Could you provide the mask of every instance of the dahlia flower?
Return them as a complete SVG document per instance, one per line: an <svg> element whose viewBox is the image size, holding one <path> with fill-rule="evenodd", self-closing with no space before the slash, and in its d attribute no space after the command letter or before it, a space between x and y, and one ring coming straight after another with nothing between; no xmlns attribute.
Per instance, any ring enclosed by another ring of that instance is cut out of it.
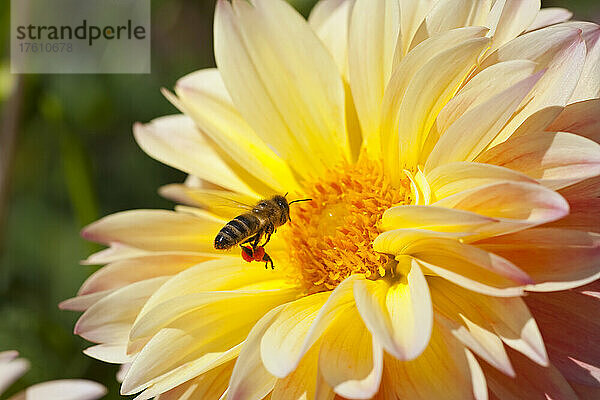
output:
<svg viewBox="0 0 600 400"><path fill-rule="evenodd" d="M106 362L130 364L122 385L122 394L140 394L136 399L401 399L559 399L598 398L600 387L600 285L594 282L600 275L600 27L591 23L566 21L572 14L562 9L540 10L540 0L321 0L306 21L283 0L218 0L215 18L215 54L218 68L195 72L178 80L174 92L163 92L182 113L133 126L136 141L151 157L190 174L186 182L163 187L160 193L180 204L173 211L143 210L122 212L101 219L83 230L83 237L110 246L86 259L85 264L107 264L85 282L76 297L61 304L63 308L84 311L74 332L96 344L84 352ZM245 263L238 250L224 252L213 249L215 234L240 211L223 207L217 199L227 198L247 204L289 192L287 199L312 199L290 206L291 221L280 227L266 247L276 268L266 270L261 263Z"/></svg>
<svg viewBox="0 0 600 400"><path fill-rule="evenodd" d="M103 397L106 393L106 389L98 383L86 380L76 379L67 379L40 383L27 388L27 389L12 396L7 400L94 400ZM5 351L0 353L0 395L13 383L29 370L29 362L22 358L18 358L18 352L14 351Z"/></svg>

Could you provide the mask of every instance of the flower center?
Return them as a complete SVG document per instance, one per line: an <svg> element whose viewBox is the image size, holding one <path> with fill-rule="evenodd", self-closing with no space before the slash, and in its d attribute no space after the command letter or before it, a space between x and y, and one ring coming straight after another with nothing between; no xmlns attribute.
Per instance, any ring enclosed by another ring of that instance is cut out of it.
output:
<svg viewBox="0 0 600 400"><path fill-rule="evenodd" d="M396 204L410 204L411 197L410 182L408 178L395 186L384 176L381 164L363 157L355 164L344 164L338 168L327 171L323 178L306 185L306 197L313 201L291 205L291 221L285 234L292 263L298 270L297 277L308 293L312 293L334 289L339 283L352 274L363 274L370 279L376 279L386 274L386 267L390 260L389 256L373 251L372 243L380 232L377 225L385 210Z"/></svg>

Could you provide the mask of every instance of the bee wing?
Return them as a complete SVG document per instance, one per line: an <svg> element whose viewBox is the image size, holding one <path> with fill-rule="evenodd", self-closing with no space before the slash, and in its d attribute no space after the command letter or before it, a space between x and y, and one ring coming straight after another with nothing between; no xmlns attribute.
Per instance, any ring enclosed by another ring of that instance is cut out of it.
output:
<svg viewBox="0 0 600 400"><path fill-rule="evenodd" d="M205 209L219 216L231 219L239 215L252 210L255 204L259 200L249 196L227 191L206 189L192 188L184 185L174 184L161 188L161 194L166 197L175 201Z"/></svg>

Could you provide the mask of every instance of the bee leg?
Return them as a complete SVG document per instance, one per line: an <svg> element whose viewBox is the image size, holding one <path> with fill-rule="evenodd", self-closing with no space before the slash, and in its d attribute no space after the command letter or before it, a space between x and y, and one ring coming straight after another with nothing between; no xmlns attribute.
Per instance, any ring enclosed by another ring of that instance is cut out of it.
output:
<svg viewBox="0 0 600 400"><path fill-rule="evenodd" d="M268 233L266 237L266 239L264 243L262 244L263 248L270 240L272 234L270 233Z"/></svg>
<svg viewBox="0 0 600 400"><path fill-rule="evenodd" d="M268 269L268 265L270 262L271 266L271 269L274 269L274 264L270 256L266 253L265 253L262 260L265 261L265 268Z"/></svg>
<svg viewBox="0 0 600 400"><path fill-rule="evenodd" d="M255 236L252 236L247 239L240 244L241 245L252 242L252 241L256 240L256 236L258 235L253 235Z"/></svg>
<svg viewBox="0 0 600 400"><path fill-rule="evenodd" d="M254 251L256 251L257 247L262 235L261 233L257 234L256 234L253 241L251 245Z"/></svg>
<svg viewBox="0 0 600 400"><path fill-rule="evenodd" d="M273 234L275 230L275 229L273 224L271 224L267 226L265 231L266 235L266 239L265 242L261 245L264 247L270 241L272 233Z"/></svg>

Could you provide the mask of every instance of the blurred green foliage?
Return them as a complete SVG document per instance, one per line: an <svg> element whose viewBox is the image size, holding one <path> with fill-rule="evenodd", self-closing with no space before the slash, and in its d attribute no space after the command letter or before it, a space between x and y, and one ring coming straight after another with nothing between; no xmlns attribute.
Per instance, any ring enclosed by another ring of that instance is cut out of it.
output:
<svg viewBox="0 0 600 400"><path fill-rule="evenodd" d="M171 208L172 204L156 195L157 188L167 183L183 181L184 174L158 163L144 154L135 143L130 129L133 123L177 112L159 93L161 87L172 87L178 78L197 69L215 66L212 51L212 22L215 0L152 0L152 74L145 75L24 75L24 103L11 177L7 218L0 227L4 235L0 245L0 350L16 349L32 363L31 371L10 389L10 393L37 382L58 378L81 377L97 380L109 386L108 400L120 398L115 380L116 367L90 359L80 352L90 344L72 334L76 313L58 311L57 303L74 295L79 286L95 268L77 264L98 247L79 238L79 231L83 226L104 215L122 210L140 208ZM9 0L0 0L0 44L0 105L4 107L15 78L8 73ZM572 9L580 19L600 21L600 3L596 0L547 0L544 6L562 6ZM294 4L305 16L315 0L294 0Z"/></svg>

